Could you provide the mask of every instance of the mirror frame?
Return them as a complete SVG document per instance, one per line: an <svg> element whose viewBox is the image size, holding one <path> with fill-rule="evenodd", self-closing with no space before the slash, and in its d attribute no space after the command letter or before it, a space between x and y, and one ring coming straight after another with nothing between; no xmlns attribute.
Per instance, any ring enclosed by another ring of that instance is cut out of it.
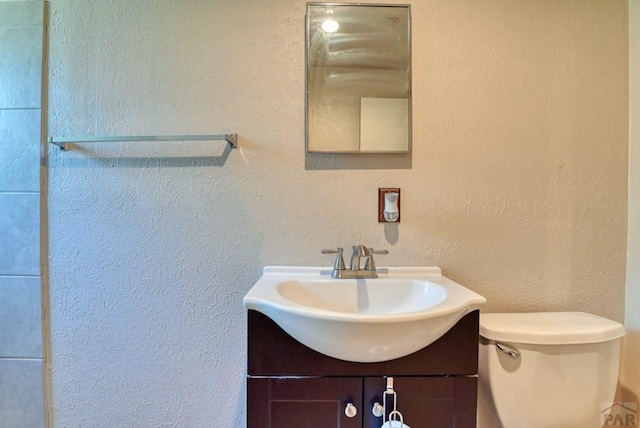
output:
<svg viewBox="0 0 640 428"><path fill-rule="evenodd" d="M305 153L318 154L404 154L412 153L412 110L413 98L412 75L412 39L411 16L411 4L379 3L351 3L321 2L308 2L306 6L305 17L305 58L304 62L305 74ZM383 7L395 7L407 9L408 55L408 82L409 94L408 101L407 140L407 150L372 151L348 150L339 151L331 150L309 150L309 95L310 91L309 84L309 64L310 16L310 8L313 6L336 7L344 6Z"/></svg>

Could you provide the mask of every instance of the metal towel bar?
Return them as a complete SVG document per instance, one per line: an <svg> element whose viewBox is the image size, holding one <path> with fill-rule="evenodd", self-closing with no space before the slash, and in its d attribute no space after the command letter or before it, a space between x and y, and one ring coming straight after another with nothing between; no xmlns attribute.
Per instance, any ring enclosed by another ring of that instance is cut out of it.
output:
<svg viewBox="0 0 640 428"><path fill-rule="evenodd" d="M67 143L84 143L107 142L123 142L146 141L227 141L231 148L237 148L237 134L222 134L220 135L179 135L157 136L106 136L84 137L50 137L49 143L57 146L62 150L68 150Z"/></svg>

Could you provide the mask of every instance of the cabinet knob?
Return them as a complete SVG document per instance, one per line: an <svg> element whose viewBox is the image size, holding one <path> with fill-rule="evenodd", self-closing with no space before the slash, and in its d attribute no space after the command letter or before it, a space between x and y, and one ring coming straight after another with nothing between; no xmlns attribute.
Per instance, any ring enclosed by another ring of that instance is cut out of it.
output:
<svg viewBox="0 0 640 428"><path fill-rule="evenodd" d="M346 407L345 408L345 414L348 418L352 418L356 416L357 414L357 408L351 403L347 403Z"/></svg>
<svg viewBox="0 0 640 428"><path fill-rule="evenodd" d="M372 414L376 417L382 417L384 413L384 408L380 403L376 402L375 402L372 409Z"/></svg>

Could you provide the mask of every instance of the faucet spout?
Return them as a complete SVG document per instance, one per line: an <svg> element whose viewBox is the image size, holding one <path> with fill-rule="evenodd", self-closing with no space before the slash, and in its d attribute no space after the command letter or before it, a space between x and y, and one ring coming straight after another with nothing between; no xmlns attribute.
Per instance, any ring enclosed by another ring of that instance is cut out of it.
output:
<svg viewBox="0 0 640 428"><path fill-rule="evenodd" d="M371 257L371 253L369 249L365 246L360 244L361 245L356 245L352 247L352 253L350 263L350 270L355 271L360 271L360 260L363 256L367 258Z"/></svg>

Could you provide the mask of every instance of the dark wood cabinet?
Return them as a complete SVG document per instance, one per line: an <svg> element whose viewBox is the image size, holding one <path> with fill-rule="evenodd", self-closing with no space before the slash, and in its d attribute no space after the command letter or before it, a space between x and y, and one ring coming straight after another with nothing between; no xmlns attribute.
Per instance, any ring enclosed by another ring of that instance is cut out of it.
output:
<svg viewBox="0 0 640 428"><path fill-rule="evenodd" d="M355 363L335 359L316 352L299 343L263 314L250 310L248 314L248 379L247 428L334 428L381 428L382 418L373 416L372 410L375 403L382 403L388 377L393 377L394 389L397 395L397 409L403 414L405 423L413 428L474 428L476 424L478 326L478 311L468 314L440 339L424 349L403 358L379 363ZM357 409L357 415L350 418L345 415L345 407L351 402Z"/></svg>

